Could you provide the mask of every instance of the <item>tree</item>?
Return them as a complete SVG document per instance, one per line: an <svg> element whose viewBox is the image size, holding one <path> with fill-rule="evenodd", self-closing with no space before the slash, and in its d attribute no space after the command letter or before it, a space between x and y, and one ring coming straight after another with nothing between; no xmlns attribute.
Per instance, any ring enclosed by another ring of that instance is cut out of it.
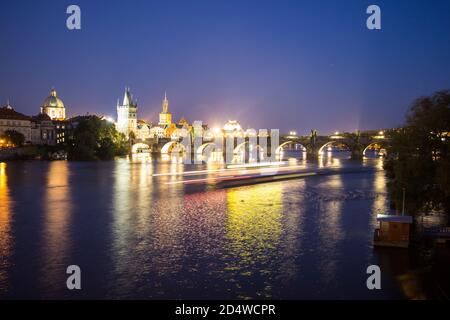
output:
<svg viewBox="0 0 450 320"><path fill-rule="evenodd" d="M6 130L4 133L4 137L11 143L15 146L18 147L22 146L24 144L25 140L25 138L23 134L17 131L13 130Z"/></svg>
<svg viewBox="0 0 450 320"><path fill-rule="evenodd" d="M117 156L126 155L130 151L124 135L120 133L116 130L115 125L110 123L95 116L93 116L86 119L81 120L74 131L73 138L69 145L68 152L68 156L69 160L110 160Z"/></svg>
<svg viewBox="0 0 450 320"><path fill-rule="evenodd" d="M432 97L423 97L416 100L411 107L406 118L406 126L392 133L390 143L387 149L389 156L385 164L385 168L389 177L388 188L391 198L397 208L401 208L403 188L406 192L406 205L407 211L414 214L421 211L438 210L444 210L448 213L450 208L450 91L436 92Z"/></svg>
<svg viewBox="0 0 450 320"><path fill-rule="evenodd" d="M135 135L134 131L131 131L129 134L129 140L133 142L134 142L134 141L136 138L136 133Z"/></svg>
<svg viewBox="0 0 450 320"><path fill-rule="evenodd" d="M115 141L116 149L116 156L123 156L127 155L130 151L130 145L126 137L123 133L118 133L118 134Z"/></svg>

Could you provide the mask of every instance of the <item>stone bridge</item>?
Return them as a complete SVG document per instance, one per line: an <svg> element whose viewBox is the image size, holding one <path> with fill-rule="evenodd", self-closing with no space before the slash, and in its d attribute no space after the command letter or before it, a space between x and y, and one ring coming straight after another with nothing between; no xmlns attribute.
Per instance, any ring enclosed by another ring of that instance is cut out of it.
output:
<svg viewBox="0 0 450 320"><path fill-rule="evenodd" d="M380 150L386 147L389 140L389 135L392 130L372 131L358 131L354 133L336 133L332 135L328 135L324 136L318 135L316 130L311 130L310 136L284 135L280 136L280 150L291 145L300 144L306 152L308 157L312 157L314 158L323 155L329 145L344 150L348 150L351 154L351 158L355 159L362 158L367 150L370 149Z"/></svg>
<svg viewBox="0 0 450 320"><path fill-rule="evenodd" d="M149 152L167 154L190 152L198 155L215 148L224 153L227 148L232 149L235 156L241 153L249 154L253 152L258 158L265 152L267 156L271 156L274 149L277 156L282 154L283 150L295 147L302 147L308 158L316 158L322 155L326 151L328 146L332 146L339 149L351 152L351 158L356 159L362 158L368 149L372 149L379 150L386 147L391 130L373 131L359 131L352 133L336 133L332 135L318 135L316 130L311 130L310 136L302 136L294 134L288 134L280 135L279 139L275 139L272 147L272 140L270 136L262 137L259 136L251 137L246 136L229 138L219 137L220 144L217 139L203 139L200 144L196 144L192 143L188 151L184 144L177 140L165 139L161 139L141 141L134 143L132 149L132 153Z"/></svg>

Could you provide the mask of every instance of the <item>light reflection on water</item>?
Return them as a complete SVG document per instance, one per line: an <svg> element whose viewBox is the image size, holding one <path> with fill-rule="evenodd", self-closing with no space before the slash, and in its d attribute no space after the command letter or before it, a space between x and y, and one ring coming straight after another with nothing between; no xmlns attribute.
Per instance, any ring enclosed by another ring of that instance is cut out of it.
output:
<svg viewBox="0 0 450 320"><path fill-rule="evenodd" d="M44 206L43 211L44 215L42 255L43 261L41 272L48 274L48 277L42 278L44 287L46 288L46 295L52 295L64 288L65 284L66 275L60 272L67 266L69 261L68 257L71 244L70 231L70 221L73 203L70 194L70 184L69 179L70 169L65 162L54 161L49 163L47 174L45 193L43 201Z"/></svg>
<svg viewBox="0 0 450 320"><path fill-rule="evenodd" d="M247 291L249 286L253 287L252 291L257 297L266 298L271 297L273 274L277 267L273 259L280 250L280 240L282 232L282 214L283 210L282 195L283 184L277 183L273 184L266 184L234 189L230 189L227 193L227 205L228 209L226 227L227 232L226 237L225 265L224 272L229 279L236 287L236 292L239 298L251 298L239 293L242 288L242 282L247 282ZM257 283L246 280L251 276L262 279Z"/></svg>
<svg viewBox="0 0 450 320"><path fill-rule="evenodd" d="M8 178L6 172L6 163L0 162L0 294L7 292L9 288L8 274L7 270L10 265L11 247L13 241L11 231L11 219L12 212L11 210L12 202L8 185Z"/></svg>
<svg viewBox="0 0 450 320"><path fill-rule="evenodd" d="M319 202L319 223L320 227L319 231L320 237L320 244L318 248L320 253L324 255L328 255L328 259L321 262L319 266L323 276L323 282L328 283L334 280L334 276L339 260L337 256L341 253L337 248L338 244L342 240L344 236L341 223L341 219L343 200L339 193L344 192L342 178L343 177L338 175L330 178L321 187L328 190L332 190L332 199L327 199Z"/></svg>
<svg viewBox="0 0 450 320"><path fill-rule="evenodd" d="M0 177L0 236L2 260L0 267L0 288L9 297L24 297L21 275L8 276L16 269L34 276L26 278L26 295L33 297L125 298L386 298L396 294L394 289L381 294L368 292L365 288L365 268L378 260L371 247L374 218L373 211L387 208L383 172L348 175L333 175L220 190L205 186L197 190L182 184L169 184L184 178L179 175L163 175L153 178L152 173L173 173L193 170L180 162L180 157L156 160L143 156L108 162L86 163L55 162L43 163L11 163ZM87 282L84 290L76 295L65 290L65 265L77 263L81 266ZM32 173L34 180L33 208L26 204L13 208L11 204L24 200L13 196L27 184L18 177ZM27 255L26 248L11 256L15 244L12 229L23 242L36 243L42 255ZM312 164L301 160L307 167L334 166L356 166L341 159L330 159ZM10 221L12 215L31 218L27 229ZM194 169L218 168L214 164ZM31 266L40 265L38 271L28 267L29 261ZM45 179L37 182L43 170ZM7 179L13 174L16 179ZM366 162L366 166L377 165Z"/></svg>

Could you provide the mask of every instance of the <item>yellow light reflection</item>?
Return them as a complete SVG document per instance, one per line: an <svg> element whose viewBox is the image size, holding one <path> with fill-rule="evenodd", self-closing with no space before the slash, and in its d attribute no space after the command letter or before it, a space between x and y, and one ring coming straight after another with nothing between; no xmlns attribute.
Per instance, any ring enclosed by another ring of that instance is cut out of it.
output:
<svg viewBox="0 0 450 320"><path fill-rule="evenodd" d="M341 159L337 158L335 158L332 156L332 152L327 152L327 155L320 155L318 158L318 168L332 167L337 168L342 167L342 163Z"/></svg>
<svg viewBox="0 0 450 320"><path fill-rule="evenodd" d="M1 162L0 165L0 293L7 292L9 287L8 280L8 268L10 264L10 260L12 243L12 239L11 228L12 202L10 195L6 170L6 163Z"/></svg>
<svg viewBox="0 0 450 320"><path fill-rule="evenodd" d="M67 258L70 247L69 223L72 210L72 200L70 195L69 168L69 163L65 161L54 161L49 163L47 176L45 197L43 200L44 204L45 220L43 231L43 236L45 244L43 257L45 262L43 267L45 274L50 275L45 277L49 291L57 291L65 281L65 271L68 264Z"/></svg>
<svg viewBox="0 0 450 320"><path fill-rule="evenodd" d="M262 276L264 282L262 286L256 289L256 294L265 297L271 297L271 286L269 281L272 273L276 271L272 269L271 260L272 252L277 252L279 248L282 231L282 184L279 183L275 184L268 184L232 189L228 190L227 195L228 213L226 226L227 230L226 236L229 241L229 251L230 259L227 259L227 264L225 270L232 277L233 282L235 277L251 276L255 269L255 264L258 265L259 272L258 276ZM246 298L244 295L239 298Z"/></svg>
<svg viewBox="0 0 450 320"><path fill-rule="evenodd" d="M141 237L145 235L148 227L147 220L149 214L149 210L148 210L151 206L153 184L152 181L152 174L153 168L152 163L144 163L146 162L136 164L130 167L131 173L130 181L131 185L131 189L134 190L132 193L134 197L135 207L134 211L138 214L137 218L136 233L141 235Z"/></svg>
<svg viewBox="0 0 450 320"><path fill-rule="evenodd" d="M152 162L152 158L150 153L137 153L131 155L131 162L142 163L150 163Z"/></svg>
<svg viewBox="0 0 450 320"><path fill-rule="evenodd" d="M377 224L376 219L377 214L389 214L389 206L387 193L386 182L385 172L381 170L375 173L374 182L373 186L375 193L375 198L372 205L372 214L370 223L374 230Z"/></svg>

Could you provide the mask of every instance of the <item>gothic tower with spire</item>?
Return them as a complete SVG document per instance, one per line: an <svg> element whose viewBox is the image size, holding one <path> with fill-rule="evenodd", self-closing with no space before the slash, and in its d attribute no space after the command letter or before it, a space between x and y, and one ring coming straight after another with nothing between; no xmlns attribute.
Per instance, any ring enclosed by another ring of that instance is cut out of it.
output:
<svg viewBox="0 0 450 320"><path fill-rule="evenodd" d="M159 115L159 125L162 126L167 126L171 124L172 122L172 116L170 112L169 111L169 101L168 101L166 93L164 99L162 103L162 111Z"/></svg>
<svg viewBox="0 0 450 320"><path fill-rule="evenodd" d="M133 101L131 93L129 88L125 88L124 98L121 105L118 100L117 105L117 130L122 133L124 133L128 138L132 131L136 135L137 127L137 102Z"/></svg>

